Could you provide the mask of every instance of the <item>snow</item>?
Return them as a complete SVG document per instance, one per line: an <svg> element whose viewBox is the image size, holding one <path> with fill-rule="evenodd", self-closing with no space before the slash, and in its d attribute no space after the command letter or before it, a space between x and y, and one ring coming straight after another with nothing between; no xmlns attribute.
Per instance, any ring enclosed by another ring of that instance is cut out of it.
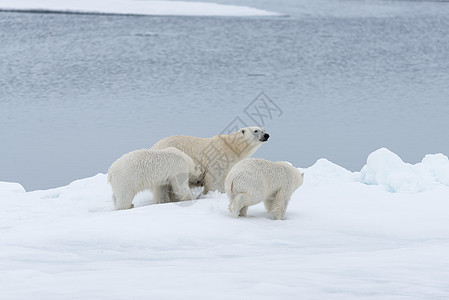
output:
<svg viewBox="0 0 449 300"><path fill-rule="evenodd" d="M353 181L357 179L357 174L351 172L342 167L331 162L326 159L322 158L317 161L314 165L307 169L301 171L308 173L305 179L308 185L319 185L324 183L343 182Z"/></svg>
<svg viewBox="0 0 449 300"><path fill-rule="evenodd" d="M245 6L227 5L213 3L201 2L169 1L157 1L113 0L42 0L38 1L30 0L2 0L0 3L0 9L6 10L23 11L37 11L60 12L85 13L133 14L134 15L172 15L195 16L279 16L278 13L271 12Z"/></svg>
<svg viewBox="0 0 449 300"><path fill-rule="evenodd" d="M98 174L56 189L27 192L17 183L0 183L0 284L2 299L186 299L201 297L208 299L429 299L449 296L449 258L448 178L449 174L449 159L441 154L427 155L422 162L414 165L405 163L395 154L386 149L379 149L371 154L361 172L351 172L324 159L305 169L305 183L292 196L286 220L276 221L259 205L249 207L247 218L232 218L227 210L228 201L225 194L211 192L202 199L180 203L153 205L150 192L136 196L134 210L113 211L110 189L105 174Z"/></svg>
<svg viewBox="0 0 449 300"><path fill-rule="evenodd" d="M361 169L361 180L363 183L383 186L391 192L419 192L434 188L437 185L443 184L449 187L449 162L448 157L442 154L430 155L426 155L422 162L415 165L404 163L399 156L385 148L382 148L370 154L367 160L367 164Z"/></svg>

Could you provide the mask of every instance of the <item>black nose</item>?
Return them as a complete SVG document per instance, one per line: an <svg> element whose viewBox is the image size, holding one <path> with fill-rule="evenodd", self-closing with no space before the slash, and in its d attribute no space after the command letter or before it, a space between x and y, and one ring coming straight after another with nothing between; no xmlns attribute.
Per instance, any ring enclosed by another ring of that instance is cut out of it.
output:
<svg viewBox="0 0 449 300"><path fill-rule="evenodd" d="M197 181L197 184L200 184L200 181Z"/></svg>
<svg viewBox="0 0 449 300"><path fill-rule="evenodd" d="M264 136L265 139L268 139L269 138L269 134L265 133Z"/></svg>

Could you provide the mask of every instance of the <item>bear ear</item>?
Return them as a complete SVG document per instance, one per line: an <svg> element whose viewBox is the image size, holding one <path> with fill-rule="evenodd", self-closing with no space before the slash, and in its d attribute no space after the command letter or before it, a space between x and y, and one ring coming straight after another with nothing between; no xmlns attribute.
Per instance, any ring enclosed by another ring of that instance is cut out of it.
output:
<svg viewBox="0 0 449 300"><path fill-rule="evenodd" d="M245 133L245 129L241 129L241 133L244 134Z"/></svg>

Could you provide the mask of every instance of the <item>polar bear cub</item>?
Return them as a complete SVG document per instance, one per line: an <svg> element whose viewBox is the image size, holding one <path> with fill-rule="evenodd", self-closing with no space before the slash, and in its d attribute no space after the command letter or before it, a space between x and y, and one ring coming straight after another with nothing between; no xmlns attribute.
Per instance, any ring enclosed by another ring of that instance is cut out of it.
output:
<svg viewBox="0 0 449 300"><path fill-rule="evenodd" d="M132 202L137 193L148 189L152 191L154 197L155 203L164 203L172 201L181 201L193 199L189 184L198 185L200 182L201 169L195 165L191 157L176 148L170 147L163 150L154 150L144 149L138 150L125 154L116 160L110 167L108 171L108 180L112 188L114 205L116 209L128 209L133 207ZM169 192L174 192L174 197L168 194Z"/></svg>
<svg viewBox="0 0 449 300"><path fill-rule="evenodd" d="M246 216L247 212L248 206L257 204L263 201L267 212L273 213L275 220L284 219L287 206L293 192L303 184L303 173L288 163L284 162L273 162L263 159L249 158L238 162L230 171L225 180L225 189L230 201L229 209L234 216Z"/></svg>

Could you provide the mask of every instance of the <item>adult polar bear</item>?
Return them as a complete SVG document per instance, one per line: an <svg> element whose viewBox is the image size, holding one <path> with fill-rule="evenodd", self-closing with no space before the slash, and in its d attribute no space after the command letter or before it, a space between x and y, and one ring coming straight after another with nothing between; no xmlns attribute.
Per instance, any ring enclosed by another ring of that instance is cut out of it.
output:
<svg viewBox="0 0 449 300"><path fill-rule="evenodd" d="M204 188L203 194L216 190L220 192L225 192L224 185L225 178L229 171L235 164L243 159L250 157L262 144L268 140L269 136L262 127L246 127L227 135L219 135L208 138L203 138L188 136L175 136L167 137L157 142L151 149L159 150L169 147L174 147L184 152L192 158L201 168Z"/></svg>

